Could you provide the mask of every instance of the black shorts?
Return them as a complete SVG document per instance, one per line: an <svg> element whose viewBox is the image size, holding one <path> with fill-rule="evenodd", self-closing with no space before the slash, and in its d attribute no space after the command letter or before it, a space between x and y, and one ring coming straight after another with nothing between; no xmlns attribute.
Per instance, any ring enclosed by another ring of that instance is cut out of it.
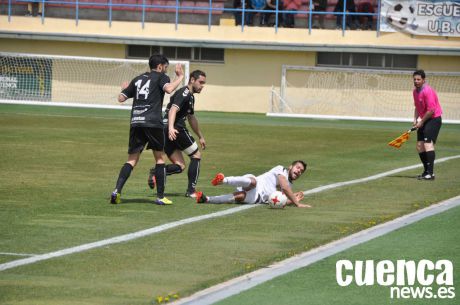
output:
<svg viewBox="0 0 460 305"><path fill-rule="evenodd" d="M426 121L422 127L417 130L417 141L422 141L426 143L431 143L432 141L435 145L441 126L442 126L442 120L441 116L436 118L430 119Z"/></svg>
<svg viewBox="0 0 460 305"><path fill-rule="evenodd" d="M164 151L165 140L163 128L144 127L130 127L130 132L128 153L130 154L142 152L144 148L147 143L149 144L147 149L152 149L158 151Z"/></svg>
<svg viewBox="0 0 460 305"><path fill-rule="evenodd" d="M165 128L165 136L166 140L165 147L165 153L170 157L176 149L181 151L190 156L194 155L198 150L198 145L192 136L186 128L180 127L176 128L179 132L177 135L176 140L173 141L169 140L168 134L168 130L169 129Z"/></svg>

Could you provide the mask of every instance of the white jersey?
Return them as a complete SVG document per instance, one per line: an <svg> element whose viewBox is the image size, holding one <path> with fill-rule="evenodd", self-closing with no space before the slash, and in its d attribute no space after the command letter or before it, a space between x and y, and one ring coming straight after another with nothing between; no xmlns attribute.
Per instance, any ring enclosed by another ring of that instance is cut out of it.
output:
<svg viewBox="0 0 460 305"><path fill-rule="evenodd" d="M279 186L278 175L281 175L285 177L291 187L292 187L292 183L289 180L288 169L287 169L280 165L278 165L267 172L256 177L257 183L256 190L261 199L262 202L267 202L269 195L276 191Z"/></svg>

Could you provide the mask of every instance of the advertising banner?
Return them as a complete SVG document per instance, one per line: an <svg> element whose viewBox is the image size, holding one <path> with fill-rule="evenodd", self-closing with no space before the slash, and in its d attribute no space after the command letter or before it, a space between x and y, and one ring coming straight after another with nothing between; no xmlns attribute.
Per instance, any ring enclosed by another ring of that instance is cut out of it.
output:
<svg viewBox="0 0 460 305"><path fill-rule="evenodd" d="M380 30L388 32L400 31L408 34L417 35L443 36L460 37L460 0L444 1L440 0L382 0L381 5L381 17Z"/></svg>
<svg viewBox="0 0 460 305"><path fill-rule="evenodd" d="M0 62L2 63L0 66L0 99L11 100L22 100L45 101L51 101L51 95L52 63L51 59L43 59L8 56L0 56Z"/></svg>

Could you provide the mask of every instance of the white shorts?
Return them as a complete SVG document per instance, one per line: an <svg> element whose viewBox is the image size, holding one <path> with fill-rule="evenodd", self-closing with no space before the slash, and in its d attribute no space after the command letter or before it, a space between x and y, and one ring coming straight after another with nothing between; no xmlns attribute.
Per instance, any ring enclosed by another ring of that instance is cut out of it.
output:
<svg viewBox="0 0 460 305"><path fill-rule="evenodd" d="M246 195L244 200L243 203L251 204L262 203L262 199L263 197L259 192L258 184L257 183L256 187L248 191L246 191ZM248 174L243 176L244 177L248 177L256 179L256 176L255 176L251 174ZM243 187L239 187L235 190L239 191L243 191Z"/></svg>

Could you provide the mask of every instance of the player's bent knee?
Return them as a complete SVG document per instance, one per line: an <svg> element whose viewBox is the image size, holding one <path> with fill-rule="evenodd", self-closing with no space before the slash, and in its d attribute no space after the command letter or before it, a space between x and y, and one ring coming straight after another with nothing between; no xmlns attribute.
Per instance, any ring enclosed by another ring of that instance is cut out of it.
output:
<svg viewBox="0 0 460 305"><path fill-rule="evenodd" d="M175 162L175 164L179 166L181 170L181 173L184 169L185 171L186 165L183 163L179 162Z"/></svg>
<svg viewBox="0 0 460 305"><path fill-rule="evenodd" d="M422 152L426 149L425 148L424 142L420 141L416 143L416 148L418 152Z"/></svg>
<svg viewBox="0 0 460 305"><path fill-rule="evenodd" d="M201 159L201 153L199 150L195 152L191 157L192 158L197 159Z"/></svg>
<svg viewBox="0 0 460 305"><path fill-rule="evenodd" d="M424 143L424 147L425 151L429 151L434 150L434 144L431 140L430 142L426 142Z"/></svg>

